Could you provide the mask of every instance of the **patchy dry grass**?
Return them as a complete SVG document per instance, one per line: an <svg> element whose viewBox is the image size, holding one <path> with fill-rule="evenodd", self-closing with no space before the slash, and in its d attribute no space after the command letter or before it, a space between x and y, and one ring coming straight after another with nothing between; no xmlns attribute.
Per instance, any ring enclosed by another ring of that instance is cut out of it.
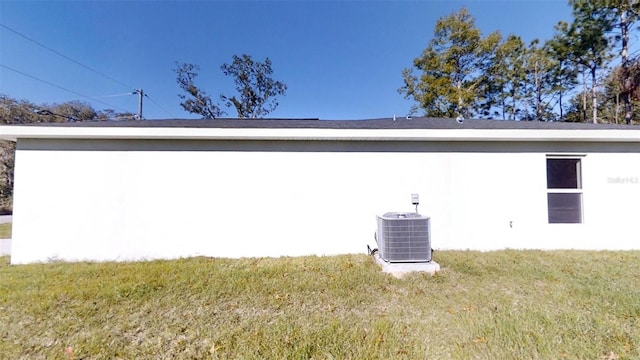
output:
<svg viewBox="0 0 640 360"><path fill-rule="evenodd" d="M365 255L238 260L201 258L133 263L55 263L9 267L7 257L0 258L0 352L4 358L101 359L127 358L312 359L445 359L449 358L508 359L631 359L640 357L640 252L579 252L502 251L485 253L443 251L435 254L443 270L434 276L414 273L400 280L381 273L374 261Z"/></svg>
<svg viewBox="0 0 640 360"><path fill-rule="evenodd" d="M12 230L12 223L2 223L4 224L0 224L0 239L7 239L11 238Z"/></svg>

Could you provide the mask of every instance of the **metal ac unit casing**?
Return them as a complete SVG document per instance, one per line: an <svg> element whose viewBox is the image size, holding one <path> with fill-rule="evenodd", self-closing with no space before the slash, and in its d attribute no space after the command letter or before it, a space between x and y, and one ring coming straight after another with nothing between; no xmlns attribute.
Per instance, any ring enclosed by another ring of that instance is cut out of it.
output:
<svg viewBox="0 0 640 360"><path fill-rule="evenodd" d="M430 218L416 213L396 212L389 212L381 216L377 216L377 229L376 238L378 245L379 256L385 261L390 262L430 262L432 258L430 235Z"/></svg>

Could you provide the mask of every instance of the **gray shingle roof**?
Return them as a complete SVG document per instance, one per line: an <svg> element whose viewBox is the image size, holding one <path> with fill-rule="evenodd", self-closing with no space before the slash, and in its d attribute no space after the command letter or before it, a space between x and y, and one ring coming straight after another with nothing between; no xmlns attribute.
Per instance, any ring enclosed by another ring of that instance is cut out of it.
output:
<svg viewBox="0 0 640 360"><path fill-rule="evenodd" d="M307 128L330 129L552 129L559 130L563 129L590 130L614 129L621 130L627 129L640 130L640 126L627 125L580 123L524 121L481 120L469 119L459 124L455 119L433 118L408 118L400 117L395 120L391 118L387 118L360 120L330 120L308 119L232 119L228 118L208 120L179 119L95 122L51 123L27 124L31 126L78 127L137 127L188 128Z"/></svg>

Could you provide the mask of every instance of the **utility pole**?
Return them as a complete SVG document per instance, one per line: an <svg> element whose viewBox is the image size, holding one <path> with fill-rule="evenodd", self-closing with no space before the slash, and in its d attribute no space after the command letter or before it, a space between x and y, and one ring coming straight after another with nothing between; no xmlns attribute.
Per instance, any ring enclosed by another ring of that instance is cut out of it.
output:
<svg viewBox="0 0 640 360"><path fill-rule="evenodd" d="M142 115L143 101L143 96L145 95L143 89L137 89L135 90L134 90L133 94L137 94L139 95L138 114L137 113L138 120L142 120L143 119Z"/></svg>

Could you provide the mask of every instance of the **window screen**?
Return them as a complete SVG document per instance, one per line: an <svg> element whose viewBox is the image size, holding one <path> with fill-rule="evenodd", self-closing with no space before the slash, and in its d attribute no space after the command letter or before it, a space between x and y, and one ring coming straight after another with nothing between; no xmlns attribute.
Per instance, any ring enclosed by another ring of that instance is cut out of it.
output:
<svg viewBox="0 0 640 360"><path fill-rule="evenodd" d="M549 223L582 223L582 208L581 159L577 158L547 158L547 181L548 219Z"/></svg>
<svg viewBox="0 0 640 360"><path fill-rule="evenodd" d="M581 189L580 172L580 159L547 159L547 188L552 189Z"/></svg>

